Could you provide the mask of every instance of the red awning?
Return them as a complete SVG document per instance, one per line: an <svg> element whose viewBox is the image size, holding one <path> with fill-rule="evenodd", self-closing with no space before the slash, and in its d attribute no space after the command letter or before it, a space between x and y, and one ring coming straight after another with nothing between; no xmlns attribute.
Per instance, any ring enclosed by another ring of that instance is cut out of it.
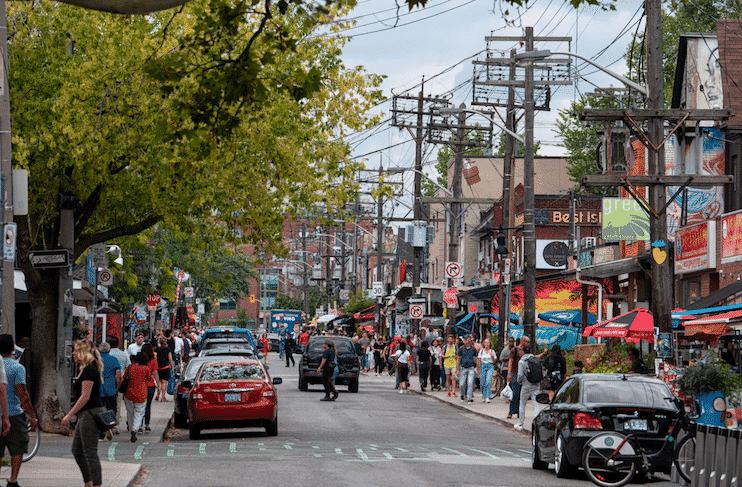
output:
<svg viewBox="0 0 742 487"><path fill-rule="evenodd" d="M374 320L376 315L375 310L375 306L373 306L358 312L353 315L353 318L358 321L363 321Z"/></svg>
<svg viewBox="0 0 742 487"><path fill-rule="evenodd" d="M685 330L688 331L690 327L702 325L721 324L726 324L735 321L742 321L742 310L735 310L728 312L710 316L707 317L685 322Z"/></svg>

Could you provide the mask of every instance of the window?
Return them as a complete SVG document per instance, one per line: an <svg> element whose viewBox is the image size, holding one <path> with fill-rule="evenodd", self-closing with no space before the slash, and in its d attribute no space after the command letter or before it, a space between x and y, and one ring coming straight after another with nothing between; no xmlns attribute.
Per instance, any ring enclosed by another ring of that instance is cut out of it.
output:
<svg viewBox="0 0 742 487"><path fill-rule="evenodd" d="M698 300L702 297L701 288L701 281L700 277L694 277L696 278L685 279L681 281L682 293L684 306L688 306Z"/></svg>
<svg viewBox="0 0 742 487"><path fill-rule="evenodd" d="M553 403L566 403L573 404L578 402L579 398L579 381L573 378L568 378L556 392Z"/></svg>
<svg viewBox="0 0 742 487"><path fill-rule="evenodd" d="M204 367L200 380L203 381L228 380L239 380L264 379L263 369L258 365L248 364L219 364L217 365L211 365Z"/></svg>

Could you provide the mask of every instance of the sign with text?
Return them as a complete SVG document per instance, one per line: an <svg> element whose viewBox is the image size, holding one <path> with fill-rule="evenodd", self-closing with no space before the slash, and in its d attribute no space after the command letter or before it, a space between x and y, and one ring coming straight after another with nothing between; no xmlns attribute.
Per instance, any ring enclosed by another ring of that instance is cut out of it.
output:
<svg viewBox="0 0 742 487"><path fill-rule="evenodd" d="M716 222L712 220L703 223L679 229L676 233L675 252L675 273L678 274L692 272L716 267Z"/></svg>
<svg viewBox="0 0 742 487"><path fill-rule="evenodd" d="M721 232L722 243L721 248L721 262L724 264L737 261L742 260L742 211L738 211L733 213L722 215L721 222L722 227Z"/></svg>
<svg viewBox="0 0 742 487"><path fill-rule="evenodd" d="M646 240L650 239L649 231L650 227L650 221L648 215L638 202L631 198L615 198L603 197L602 220L602 237L604 241L631 241Z"/></svg>

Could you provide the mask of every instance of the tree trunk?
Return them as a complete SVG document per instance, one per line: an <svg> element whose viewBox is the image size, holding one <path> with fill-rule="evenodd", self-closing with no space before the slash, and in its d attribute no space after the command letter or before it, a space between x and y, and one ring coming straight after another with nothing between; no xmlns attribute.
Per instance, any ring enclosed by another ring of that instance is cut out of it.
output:
<svg viewBox="0 0 742 487"><path fill-rule="evenodd" d="M57 301L59 282L57 270L39 270L40 277L34 286L30 283L36 280L27 278L28 297L31 311L31 357L34 374L32 378L31 391L33 402L38 412L39 424L43 431L51 433L68 433L68 428L63 428L60 424L61 420L65 413L61 407L60 399L57 393L57 376L61 367L70 366L64 359L61 364L57 364ZM67 326L72 326L72 317L70 316Z"/></svg>

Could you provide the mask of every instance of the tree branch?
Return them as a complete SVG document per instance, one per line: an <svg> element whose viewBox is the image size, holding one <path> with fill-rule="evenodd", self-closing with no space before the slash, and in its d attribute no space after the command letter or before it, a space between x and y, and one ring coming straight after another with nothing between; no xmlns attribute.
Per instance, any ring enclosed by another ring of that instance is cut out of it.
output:
<svg viewBox="0 0 742 487"><path fill-rule="evenodd" d="M94 244L103 242L124 236L135 235L157 224L161 219L161 215L151 215L132 225L122 225L102 232L87 234L82 234L76 239L74 257L76 259L90 246Z"/></svg>

